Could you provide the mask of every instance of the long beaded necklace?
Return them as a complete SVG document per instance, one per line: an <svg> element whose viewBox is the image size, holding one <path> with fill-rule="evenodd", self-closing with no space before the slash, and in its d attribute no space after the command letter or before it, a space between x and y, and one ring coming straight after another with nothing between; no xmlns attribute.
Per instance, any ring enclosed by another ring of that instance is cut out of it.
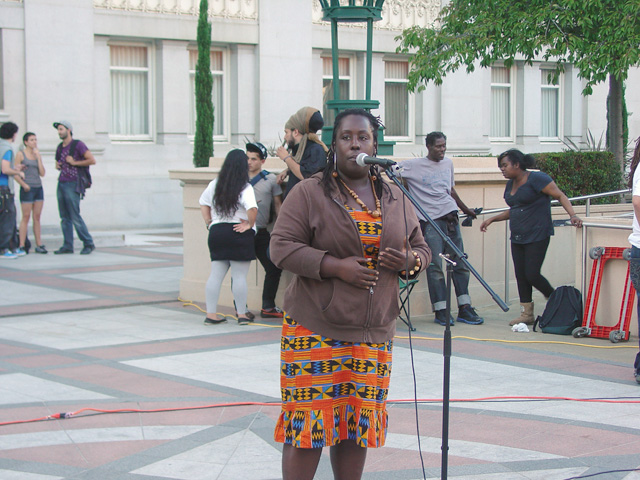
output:
<svg viewBox="0 0 640 480"><path fill-rule="evenodd" d="M381 206L380 201L376 193L373 181L373 178L370 177L371 184L376 206L376 210L370 211L365 204L353 190L349 187L346 184L340 177L339 180L348 192L354 199L358 205L362 208L362 211L371 215L372 217L377 218L381 217Z"/></svg>

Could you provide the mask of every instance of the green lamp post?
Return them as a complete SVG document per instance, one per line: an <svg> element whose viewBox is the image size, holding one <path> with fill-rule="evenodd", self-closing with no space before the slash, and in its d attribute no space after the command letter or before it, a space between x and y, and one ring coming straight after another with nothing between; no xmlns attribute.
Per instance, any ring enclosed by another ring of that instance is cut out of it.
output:
<svg viewBox="0 0 640 480"><path fill-rule="evenodd" d="M327 108L334 110L336 114L343 110L350 108L362 108L369 111L379 108L380 101L371 99L372 44L373 32L373 22L382 20L382 7L385 0L348 0L348 5L341 5L339 0L319 0L323 11L323 20L331 23L333 93L333 99L327 101ZM367 33L367 38L365 84L365 99L355 100L341 99L339 85L339 67L338 26L339 22L347 23L362 22L366 23ZM385 141L381 128L378 139L378 154L392 155L394 142ZM322 136L323 140L327 145L331 142L333 126L324 126Z"/></svg>

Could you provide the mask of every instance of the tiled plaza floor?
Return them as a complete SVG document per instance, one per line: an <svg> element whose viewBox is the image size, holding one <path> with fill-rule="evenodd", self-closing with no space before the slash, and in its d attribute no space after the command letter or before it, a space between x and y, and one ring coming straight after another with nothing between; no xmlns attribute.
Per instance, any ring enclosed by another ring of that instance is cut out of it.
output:
<svg viewBox="0 0 640 480"><path fill-rule="evenodd" d="M120 247L99 247L92 255L32 255L0 263L0 480L161 480L239 479L268 480L280 478L280 446L271 439L278 412L279 327L275 320L242 327L233 322L216 326L203 326L203 313L177 300L182 267L182 238L178 232L142 232ZM613 346L608 340L514 333L505 325L513 314L490 307L478 309L487 321L483 326L456 325L454 329L449 430L448 478L494 480L526 479L555 480L601 473L597 479L640 479L640 472L600 472L640 469L640 387L633 379L631 365L637 349L637 339ZM441 477L442 387L443 365L441 328L425 317L414 319L413 368L406 328L400 322L395 342L388 435L386 447L368 451L365 480L414 479L429 478ZM333 478L326 453L315 477L320 480ZM10 424L69 412L80 412L70 418ZM560 400L564 397L584 399L613 399L612 403ZM419 399L418 420L413 402L415 390Z"/></svg>

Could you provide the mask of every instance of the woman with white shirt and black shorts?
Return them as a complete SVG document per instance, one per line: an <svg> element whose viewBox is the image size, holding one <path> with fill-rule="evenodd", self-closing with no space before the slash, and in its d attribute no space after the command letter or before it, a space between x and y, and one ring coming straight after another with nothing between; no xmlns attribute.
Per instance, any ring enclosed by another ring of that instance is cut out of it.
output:
<svg viewBox="0 0 640 480"><path fill-rule="evenodd" d="M231 267L233 297L235 301L239 324L246 326L250 321L246 314L247 294L247 276L251 261L255 259L254 244L254 226L257 214L257 205L253 188L248 181L248 157L244 151L237 149L228 152L217 178L208 185L199 200L202 215L209 232L208 242L211 261L211 272L206 284L206 297L207 315L204 322L207 326L225 322L227 318L216 313L218 299L222 282L227 272Z"/></svg>

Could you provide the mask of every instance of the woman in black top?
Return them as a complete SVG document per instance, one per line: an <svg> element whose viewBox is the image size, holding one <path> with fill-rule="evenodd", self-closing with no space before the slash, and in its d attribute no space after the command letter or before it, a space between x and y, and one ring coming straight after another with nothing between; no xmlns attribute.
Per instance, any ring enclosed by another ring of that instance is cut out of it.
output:
<svg viewBox="0 0 640 480"><path fill-rule="evenodd" d="M498 158L498 165L504 177L508 179L503 196L510 209L486 220L480 226L481 231L485 232L490 224L497 221L509 220L511 235L511 249L521 306L521 313L519 317L511 321L510 325L521 323L534 324L532 293L533 286L548 299L554 289L545 277L541 275L541 269L553 230L550 205L551 197L559 201L570 217L571 225L578 227L582 227L582 220L576 215L568 198L557 186L550 176L542 172L533 172L526 170L536 163L531 155L526 155L515 148L501 154Z"/></svg>

